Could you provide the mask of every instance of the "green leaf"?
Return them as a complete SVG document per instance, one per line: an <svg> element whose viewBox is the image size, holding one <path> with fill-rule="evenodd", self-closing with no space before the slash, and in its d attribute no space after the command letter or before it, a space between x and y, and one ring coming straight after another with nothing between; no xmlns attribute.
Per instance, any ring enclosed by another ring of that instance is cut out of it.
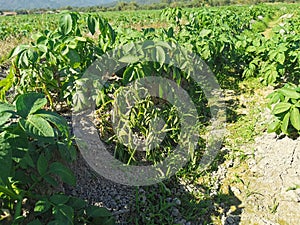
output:
<svg viewBox="0 0 300 225"><path fill-rule="evenodd" d="M21 117L25 118L30 114L32 114L43 107L47 104L47 100L43 94L39 93L32 92L30 93L23 94L17 97L16 102L16 106L17 112Z"/></svg>
<svg viewBox="0 0 300 225"><path fill-rule="evenodd" d="M8 177L10 177L10 175L12 164L12 147L9 143L7 139L8 139L6 132L4 132L0 134L0 172L1 170L0 177L0 183L2 183L7 184L8 180Z"/></svg>
<svg viewBox="0 0 300 225"><path fill-rule="evenodd" d="M31 48L26 51L26 52L28 60L33 63L36 63L38 59L38 53L33 49Z"/></svg>
<svg viewBox="0 0 300 225"><path fill-rule="evenodd" d="M167 48L167 49L172 50L172 46L170 46L170 44L166 42L162 41L158 41L154 43L158 46L159 46Z"/></svg>
<svg viewBox="0 0 300 225"><path fill-rule="evenodd" d="M76 197L70 197L70 199L68 203L68 205L69 205L73 208L78 210L79 209L85 208L87 204L88 203L84 200L80 198Z"/></svg>
<svg viewBox="0 0 300 225"><path fill-rule="evenodd" d="M109 217L111 216L111 212L107 209L102 207L92 206L91 206L87 208L87 214L88 216L93 218L102 217Z"/></svg>
<svg viewBox="0 0 300 225"><path fill-rule="evenodd" d="M86 207L88 203L84 200L80 198L76 197L72 197L72 195L69 200L68 205L75 209L76 210L78 210Z"/></svg>
<svg viewBox="0 0 300 225"><path fill-rule="evenodd" d="M24 52L21 52L19 57L18 60L18 66L21 67L27 68L29 66L29 62L28 57L26 51L22 51Z"/></svg>
<svg viewBox="0 0 300 225"><path fill-rule="evenodd" d="M74 40L81 42L85 42L88 40L86 38L78 36L76 36Z"/></svg>
<svg viewBox="0 0 300 225"><path fill-rule="evenodd" d="M291 123L296 130L300 131L300 114L299 109L295 107L295 109L294 107L291 111L291 114L290 119Z"/></svg>
<svg viewBox="0 0 300 225"><path fill-rule="evenodd" d="M100 217L92 219L91 224L96 225L100 224L103 225L115 225L116 223L114 218L112 217Z"/></svg>
<svg viewBox="0 0 300 225"><path fill-rule="evenodd" d="M31 156L29 153L30 152L26 152L24 156L20 161L19 164L21 168L25 169L29 168L27 167L29 166L33 168L35 168L35 165Z"/></svg>
<svg viewBox="0 0 300 225"><path fill-rule="evenodd" d="M212 31L213 30L204 29L200 32L200 36L203 37L208 36Z"/></svg>
<svg viewBox="0 0 300 225"><path fill-rule="evenodd" d="M42 225L42 224L39 219L37 219L27 224L28 225Z"/></svg>
<svg viewBox="0 0 300 225"><path fill-rule="evenodd" d="M72 18L70 14L65 14L67 15L62 16L59 22L60 27L59 28L60 32L64 35L65 35L69 34L72 30Z"/></svg>
<svg viewBox="0 0 300 225"><path fill-rule="evenodd" d="M276 105L275 106L273 109L272 113L275 115L288 111L292 105L289 103L283 102L281 102Z"/></svg>
<svg viewBox="0 0 300 225"><path fill-rule="evenodd" d="M246 51L249 52L255 52L256 51L256 47L254 46L251 46L247 47Z"/></svg>
<svg viewBox="0 0 300 225"><path fill-rule="evenodd" d="M29 46L27 45L20 45L18 46L11 51L8 57L9 58L11 58L17 55L18 55L26 50Z"/></svg>
<svg viewBox="0 0 300 225"><path fill-rule="evenodd" d="M279 129L281 124L280 121L281 120L277 120L275 121L270 124L269 124L267 132L270 133L275 132Z"/></svg>
<svg viewBox="0 0 300 225"><path fill-rule="evenodd" d="M60 204L64 204L68 202L70 198L70 197L63 194L56 194L52 196L51 196L49 200L54 204L56 205Z"/></svg>
<svg viewBox="0 0 300 225"><path fill-rule="evenodd" d="M275 70L270 70L267 74L267 84L274 84L276 82L278 75L278 74L277 70L273 69Z"/></svg>
<svg viewBox="0 0 300 225"><path fill-rule="evenodd" d="M163 48L159 46L156 46L156 59L161 65L164 64L166 58L165 56L165 52Z"/></svg>
<svg viewBox="0 0 300 225"><path fill-rule="evenodd" d="M36 115L29 115L27 119L26 120L22 118L19 122L20 126L24 129L25 132L34 136L47 137L55 137L55 134L53 129L49 123L48 121L41 117Z"/></svg>
<svg viewBox="0 0 300 225"><path fill-rule="evenodd" d="M159 84L159 97L163 99L164 97L164 92L163 88L161 84Z"/></svg>
<svg viewBox="0 0 300 225"><path fill-rule="evenodd" d="M76 184L76 180L71 170L62 164L58 162L55 162L50 165L49 173L50 171L51 173L59 176L62 180L64 182L70 185L74 185L73 186Z"/></svg>
<svg viewBox="0 0 300 225"><path fill-rule="evenodd" d="M276 91L272 93L267 96L267 98L268 98L270 99L268 103L268 106L271 110L271 105L272 105L279 102L280 100L281 94L278 92Z"/></svg>
<svg viewBox="0 0 300 225"><path fill-rule="evenodd" d="M122 57L118 60L121 62L126 63L130 64L129 63L133 64L139 61L140 61L139 57L131 55L126 55Z"/></svg>
<svg viewBox="0 0 300 225"><path fill-rule="evenodd" d="M81 59L79 54L78 54L76 50L70 49L66 55L70 62L72 67L77 68L80 66Z"/></svg>
<svg viewBox="0 0 300 225"><path fill-rule="evenodd" d="M285 87L278 90L280 93L281 93L285 96L289 98L299 99L300 97L300 92L299 94L296 90L289 88Z"/></svg>
<svg viewBox="0 0 300 225"><path fill-rule="evenodd" d="M12 190L11 190L6 187L2 185L0 185L0 193L3 193L8 196L14 199L15 200L22 200L22 196L17 194Z"/></svg>
<svg viewBox="0 0 300 225"><path fill-rule="evenodd" d="M7 75L4 79L0 79L0 100L4 101L6 99L7 93L13 85L14 83L15 72L15 68L12 66L11 65L9 73Z"/></svg>
<svg viewBox="0 0 300 225"><path fill-rule="evenodd" d="M48 166L48 162L44 154L41 154L38 159L37 164L37 169L40 175L44 175L47 171Z"/></svg>
<svg viewBox="0 0 300 225"><path fill-rule="evenodd" d="M128 66L127 66L123 74L123 78L122 81L123 85L126 85L133 80L134 76L134 66L130 65Z"/></svg>
<svg viewBox="0 0 300 225"><path fill-rule="evenodd" d="M48 49L46 45L40 44L38 45L37 46L39 50L40 51L44 53L47 53L48 51Z"/></svg>
<svg viewBox="0 0 300 225"><path fill-rule="evenodd" d="M4 125L10 118L14 113L15 107L9 104L5 103L0 103L0 126Z"/></svg>
<svg viewBox="0 0 300 225"><path fill-rule="evenodd" d="M70 161L74 161L76 158L76 149L73 145L69 145L64 142L58 142L57 145L60 155L61 156L63 160Z"/></svg>
<svg viewBox="0 0 300 225"><path fill-rule="evenodd" d="M90 15L89 15L87 19L87 22L89 30L93 36L95 34L97 22L96 18Z"/></svg>
<svg viewBox="0 0 300 225"><path fill-rule="evenodd" d="M284 53L281 53L277 54L276 60L278 60L276 61L283 65L285 61L285 54Z"/></svg>
<svg viewBox="0 0 300 225"><path fill-rule="evenodd" d="M50 175L46 175L45 177L44 175L44 180L54 187L56 187L58 184L56 180L52 177Z"/></svg>
<svg viewBox="0 0 300 225"><path fill-rule="evenodd" d="M290 115L289 111L284 117L281 125L281 129L284 134L288 134L288 128L290 116Z"/></svg>
<svg viewBox="0 0 300 225"><path fill-rule="evenodd" d="M33 115L38 116L43 118L46 120L56 126L59 131L67 137L69 136L69 128L66 119L58 114L54 112L43 110L39 110Z"/></svg>
<svg viewBox="0 0 300 225"><path fill-rule="evenodd" d="M71 207L67 205L62 204L58 204L60 205L55 206L53 210L53 213L56 220L60 220L62 222L59 224L64 225L71 225L73 224L74 216L74 209Z"/></svg>
<svg viewBox="0 0 300 225"><path fill-rule="evenodd" d="M46 224L49 225L66 225L69 223L65 223L67 222L63 220L63 221L59 219L55 219L57 220L53 220Z"/></svg>
<svg viewBox="0 0 300 225"><path fill-rule="evenodd" d="M38 200L40 201L36 202L34 209L34 212L43 213L49 210L51 206L48 200Z"/></svg>

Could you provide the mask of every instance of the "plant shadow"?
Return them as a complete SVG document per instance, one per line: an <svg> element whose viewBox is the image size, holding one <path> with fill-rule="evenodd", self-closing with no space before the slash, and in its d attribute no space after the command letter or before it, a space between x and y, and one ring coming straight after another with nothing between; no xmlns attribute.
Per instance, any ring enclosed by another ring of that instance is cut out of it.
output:
<svg viewBox="0 0 300 225"><path fill-rule="evenodd" d="M71 167L75 174L77 179L77 184L75 187L65 186L65 192L73 196L81 197L93 205L96 205L110 209L115 217L117 224L133 224L142 225L159 224L174 225L178 224L191 225L226 224L239 224L242 207L240 207L241 201L237 198L229 186L225 192L219 188L221 180L213 182L205 180L207 177L214 176L217 172L217 168L225 161L224 157L227 152L221 152L212 166L211 171L207 171L196 178L186 179L174 176L169 179L154 185L141 187L131 187L115 183L101 176L91 169L87 163L79 153L77 161Z"/></svg>
<svg viewBox="0 0 300 225"><path fill-rule="evenodd" d="M242 208L240 206L241 202L229 188L228 194L218 190L217 193L212 193L209 185L204 184L195 186L187 185L182 185L180 182L168 181L157 185L139 188L136 204L131 209L131 216L128 221L129 224L181 224L185 225L192 224L196 225L221 224L240 224Z"/></svg>
<svg viewBox="0 0 300 225"><path fill-rule="evenodd" d="M221 150L209 167L209 169L195 172L193 167L189 165L185 167L174 176L169 179L155 185L137 188L135 203L131 208L131 216L128 220L129 224L173 224L196 225L221 224L240 224L242 210L241 202L231 189L230 185L221 184L226 175L226 155L229 153L225 150Z"/></svg>

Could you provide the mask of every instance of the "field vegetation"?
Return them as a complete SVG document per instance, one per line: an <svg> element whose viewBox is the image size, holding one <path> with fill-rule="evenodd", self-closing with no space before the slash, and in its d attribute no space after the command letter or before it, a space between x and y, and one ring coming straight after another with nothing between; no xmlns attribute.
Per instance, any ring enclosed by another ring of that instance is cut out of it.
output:
<svg viewBox="0 0 300 225"><path fill-rule="evenodd" d="M187 8L176 7L150 11L103 12L83 13L63 11L59 14L23 15L12 17L0 17L0 62L1 66L0 99L0 223L37 225L42 224L115 224L114 219L108 209L91 205L82 199L62 193L59 187L63 185L76 185L76 179L68 164L77 159L78 150L68 119L72 111L85 107L89 102L84 95L87 80L81 78L94 61L117 47L126 45L132 48L116 53L121 60L115 62L115 66L126 63L125 68L110 75L109 82L96 92L95 124L103 141L114 148L113 155L125 164L138 165L145 163L154 164L158 163L172 152L179 142L181 126L178 114L173 106L160 99L149 97L138 100L128 120L129 127L146 141L152 137L150 121L162 118L166 121L166 127L162 130L167 134L162 145L148 151L142 156L128 145L119 144L119 140L113 132L111 109L118 100L118 93L126 91L125 86L132 81L145 77L155 72L156 76L171 79L187 91L196 107L199 121L195 130L201 137L189 163L171 179L159 184L161 198L157 199L154 193L149 194L147 202L136 201L132 215L127 221L131 224L179 224L169 214L169 210L173 205L165 200L171 196L170 188L178 181L204 187L205 193L194 193L184 196L179 206L184 218L195 224L218 223L218 212L210 209L213 204L217 209L224 201L231 205L234 199L218 190L214 195L210 192L213 188L207 180L224 157L235 157L239 147L235 139L241 137L240 143L252 141L254 136L263 131L254 129L255 109L248 115L238 114L238 110L228 103L227 118L229 133L235 133L232 137L225 140L223 144L235 149L231 152L218 156L206 171L198 164L206 147L205 137L212 123L207 99L201 88L185 71L193 66L183 62L180 69L164 63L172 48L176 44L200 56L215 75L225 93L231 92L249 94L268 87L274 90L265 98L273 118L264 129L294 138L300 135L300 4L282 4ZM147 51L139 52L141 58L146 57L155 60L159 59L160 63L140 61L134 57L140 46L133 43L148 41ZM247 157L239 151L238 157L242 158ZM238 129L238 135L233 131Z"/></svg>

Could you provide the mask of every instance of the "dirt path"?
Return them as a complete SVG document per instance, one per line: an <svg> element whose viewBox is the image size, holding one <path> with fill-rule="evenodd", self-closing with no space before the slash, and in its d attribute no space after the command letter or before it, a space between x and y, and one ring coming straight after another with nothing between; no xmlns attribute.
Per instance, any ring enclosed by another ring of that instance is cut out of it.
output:
<svg viewBox="0 0 300 225"><path fill-rule="evenodd" d="M300 220L300 138L293 140L287 137L274 134L268 134L265 132L257 137L253 143L239 146L240 149L247 158L241 161L241 156L235 159L231 167L227 168L226 177L222 182L222 190L226 189L231 192L240 200L241 204L234 209L228 211L224 216L222 220L222 224L229 225L290 225L298 225ZM266 127L271 117L270 112L264 107L266 101L265 97L270 90L264 90L259 94L257 92L252 96L240 97L240 100L247 102L256 102L254 105L250 104L243 104L248 106L244 109L246 116L249 112L258 106L257 118L251 120L257 120L254 130L260 127ZM243 129L247 130L249 126L245 125ZM228 165L228 162L223 163Z"/></svg>
<svg viewBox="0 0 300 225"><path fill-rule="evenodd" d="M272 21L268 24L268 28L263 32L262 33L268 40L272 35L272 29L279 23L280 19L276 19L278 20Z"/></svg>
<svg viewBox="0 0 300 225"><path fill-rule="evenodd" d="M295 225L299 224L300 216L300 138L293 140L287 137L281 138L272 134L264 134L263 136L256 139L255 148L255 157L247 162L252 175L248 177L249 184L248 189L251 193L244 203L246 206L241 218L242 224L284 224ZM243 223L243 221L247 221L247 223Z"/></svg>
<svg viewBox="0 0 300 225"><path fill-rule="evenodd" d="M270 22L269 21L268 28L263 32L262 33L267 39L271 38L272 34L272 32L273 28L279 24L279 23L284 21L286 19L293 17L293 14L285 14L279 17L279 18L274 20Z"/></svg>

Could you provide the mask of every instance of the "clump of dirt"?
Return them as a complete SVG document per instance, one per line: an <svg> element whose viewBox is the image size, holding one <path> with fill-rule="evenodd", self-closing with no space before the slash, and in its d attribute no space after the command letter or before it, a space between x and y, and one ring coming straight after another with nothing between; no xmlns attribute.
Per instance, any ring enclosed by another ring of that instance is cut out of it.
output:
<svg viewBox="0 0 300 225"><path fill-rule="evenodd" d="M228 188L242 203L238 206L240 210L238 215L231 214L230 212L226 215L223 224L272 225L278 224L283 225L287 224L292 225L299 225L300 215L300 137L294 140L286 136L279 136L275 134L269 134L265 133L255 139L255 143L244 148L246 155L252 156L241 162L234 162L234 165L227 170L227 175L222 184L222 188ZM239 217L231 223L227 218L236 218Z"/></svg>
<svg viewBox="0 0 300 225"><path fill-rule="evenodd" d="M220 190L225 193L227 192L236 197L240 202L235 209L231 209L226 212L220 217L221 221L217 224L248 225L273 225L277 224L284 225L299 225L300 213L300 137L294 139L283 135L269 134L266 132L266 128L271 118L270 112L266 107L267 100L265 97L273 90L266 88L254 88L254 92L236 96L239 106L234 111L240 116L241 120L228 126L229 133L226 139L225 147L228 148L229 158L222 164L226 166L226 177L221 181Z"/></svg>
<svg viewBox="0 0 300 225"><path fill-rule="evenodd" d="M256 139L254 157L248 163L252 175L248 177L249 181L248 189L252 191L252 194L248 197L244 203L245 207L244 212L242 215L242 221L246 220L251 222L247 224L299 224L300 216L300 138L293 140L288 137L282 137L271 134L266 134Z"/></svg>

